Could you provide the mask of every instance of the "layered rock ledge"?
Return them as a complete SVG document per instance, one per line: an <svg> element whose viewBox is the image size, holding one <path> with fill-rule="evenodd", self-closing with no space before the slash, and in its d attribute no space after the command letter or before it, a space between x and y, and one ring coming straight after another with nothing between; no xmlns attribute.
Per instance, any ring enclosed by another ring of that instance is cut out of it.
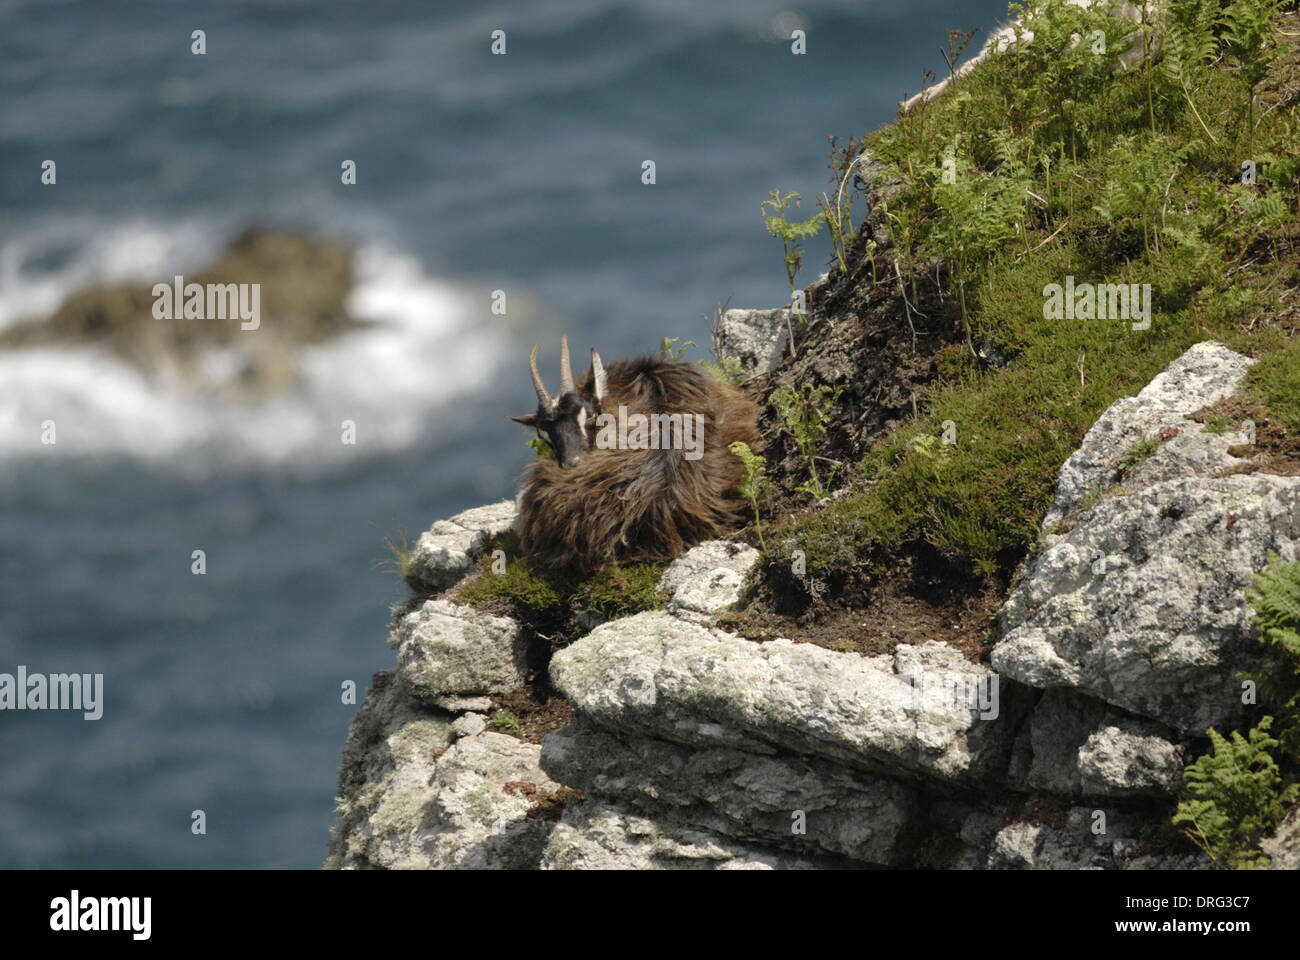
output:
<svg viewBox="0 0 1300 960"><path fill-rule="evenodd" d="M1177 840L1168 823L1183 769L1208 726L1243 719L1238 674L1259 664L1244 590L1270 550L1300 558L1300 478L1240 472L1240 431L1216 435L1188 415L1237 391L1250 361L1214 343L1189 350L1135 397L1118 400L1096 423L1064 468L1040 544L1023 566L999 615L1001 635L984 665L937 641L898 647L888 655L858 656L786 639L759 644L717 628L718 615L736 603L757 552L726 540L702 544L671 564L660 582L664 608L604 623L551 657L549 681L574 709L573 722L534 745L488 730L483 713L492 697L522 684L527 628L439 597L406 606L392 625L398 669L378 674L345 745L338 808L327 867L767 869L884 866L978 869L1205 868L1209 860ZM509 528L514 506L502 502L436 524L418 543L412 580L429 593L448 588L466 574L490 537ZM1295 814L1273 838L1277 866L1294 860Z"/></svg>

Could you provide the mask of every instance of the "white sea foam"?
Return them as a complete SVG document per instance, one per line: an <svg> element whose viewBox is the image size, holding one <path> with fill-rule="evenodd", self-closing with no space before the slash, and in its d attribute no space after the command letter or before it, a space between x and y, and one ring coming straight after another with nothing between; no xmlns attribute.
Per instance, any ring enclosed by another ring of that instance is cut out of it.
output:
<svg viewBox="0 0 1300 960"><path fill-rule="evenodd" d="M429 434L434 410L449 399L484 390L498 371L501 339L486 322L488 294L429 277L416 257L368 243L358 250L349 311L375 324L301 351L297 362L303 378L297 387L259 404L177 392L96 347L44 348L0 352L0 461L28 456L121 454L184 468L263 463L328 464L407 447ZM155 231L140 225L101 232L100 239L59 252L68 241L56 230L0 246L0 327L24 317L52 312L68 294L92 282L158 280L185 266L196 268L216 255L221 242L208 239L214 231L193 226ZM203 357L201 370L223 380L239 361L230 351L214 350ZM53 447L41 444L43 422L54 420L57 442ZM356 424L356 445L342 443L342 423L348 419ZM32 266L41 261L56 261L53 267Z"/></svg>
<svg viewBox="0 0 1300 960"><path fill-rule="evenodd" d="M225 228L191 222L165 226L138 221L111 225L80 217L55 217L13 232L0 245L0 329L17 321L52 313L69 294L93 284L130 281L142 282L215 257Z"/></svg>

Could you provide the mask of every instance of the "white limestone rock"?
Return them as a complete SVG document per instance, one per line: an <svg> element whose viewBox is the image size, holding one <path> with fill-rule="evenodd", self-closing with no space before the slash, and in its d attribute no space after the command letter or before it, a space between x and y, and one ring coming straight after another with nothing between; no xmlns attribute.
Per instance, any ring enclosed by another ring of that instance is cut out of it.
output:
<svg viewBox="0 0 1300 960"><path fill-rule="evenodd" d="M633 736L648 736L694 747L731 748L765 756L785 751L837 761L855 769L968 783L998 779L1005 771L1015 723L996 719L1023 708L1011 690L995 685L987 668L968 662L958 651L942 643L899 647L893 656L851 657L813 645L780 640L759 644L726 633L683 622L660 610L607 623L555 655L551 663L551 680L577 711L606 729ZM974 708L965 694L977 694L998 691L984 708Z"/></svg>
<svg viewBox="0 0 1300 960"><path fill-rule="evenodd" d="M498 617L440 599L426 601L397 621L388 642L397 649L398 671L403 684L414 697L430 705L446 704L448 697L478 697L511 691L523 684L526 673L525 640L520 626L510 618Z"/></svg>
<svg viewBox="0 0 1300 960"><path fill-rule="evenodd" d="M671 563L661 578L661 586L667 597L665 609L680 618L699 623L708 623L712 617L732 607L739 599L745 577L758 561L759 551L745 544L724 540L714 540L699 544Z"/></svg>
<svg viewBox="0 0 1300 960"><path fill-rule="evenodd" d="M421 535L412 553L406 578L413 588L430 592L439 592L455 584L473 567L488 540L511 529L518 517L515 501L505 500L496 503L467 510L447 520L440 520Z"/></svg>

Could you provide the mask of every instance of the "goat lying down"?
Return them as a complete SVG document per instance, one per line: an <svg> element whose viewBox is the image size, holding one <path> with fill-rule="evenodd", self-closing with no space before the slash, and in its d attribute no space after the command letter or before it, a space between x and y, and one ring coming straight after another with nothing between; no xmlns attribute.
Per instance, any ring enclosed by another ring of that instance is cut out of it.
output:
<svg viewBox="0 0 1300 960"><path fill-rule="evenodd" d="M510 419L536 430L555 452L555 459L539 459L526 474L519 500L519 532L524 552L534 561L573 565L588 571L608 564L671 559L697 543L724 535L742 524L746 504L737 491L745 466L729 449L731 442L742 441L758 451L757 406L732 386L689 364L644 357L604 365L596 351L591 350L591 368L576 384L571 371L567 338L562 338L559 394L550 396L537 369L538 343L531 352L530 369L539 404L536 413Z"/></svg>

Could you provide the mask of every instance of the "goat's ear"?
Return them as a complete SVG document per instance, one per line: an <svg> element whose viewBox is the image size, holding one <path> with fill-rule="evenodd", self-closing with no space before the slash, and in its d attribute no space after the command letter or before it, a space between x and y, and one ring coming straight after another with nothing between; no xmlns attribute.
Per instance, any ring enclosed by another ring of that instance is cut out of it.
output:
<svg viewBox="0 0 1300 960"><path fill-rule="evenodd" d="M523 416L509 416L508 419L525 426L526 427L535 427L537 419L535 414L530 414Z"/></svg>
<svg viewBox="0 0 1300 960"><path fill-rule="evenodd" d="M594 347L591 351L591 362L593 391L596 402L602 402L606 392L606 373L601 360Z"/></svg>

